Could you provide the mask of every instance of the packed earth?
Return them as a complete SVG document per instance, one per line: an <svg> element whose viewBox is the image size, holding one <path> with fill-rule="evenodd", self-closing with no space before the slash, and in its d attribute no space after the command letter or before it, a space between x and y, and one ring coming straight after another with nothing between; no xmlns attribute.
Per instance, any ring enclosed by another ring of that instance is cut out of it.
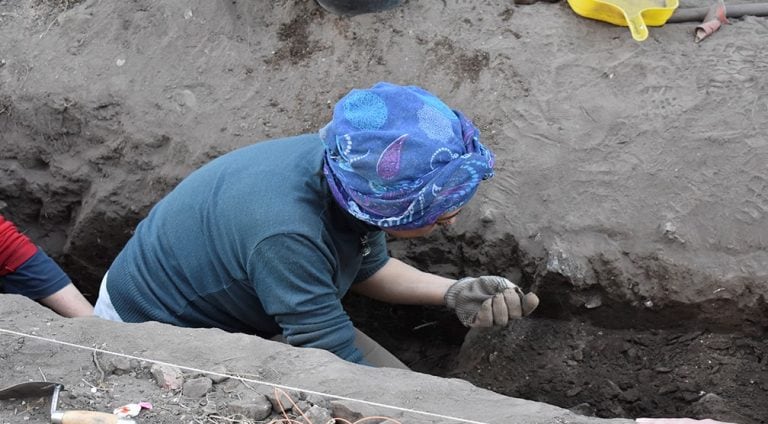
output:
<svg viewBox="0 0 768 424"><path fill-rule="evenodd" d="M0 210L58 261L88 299L94 302L103 273L151 206L192 170L227 151L266 139L316 131L329 120L333 103L351 89L385 81L423 86L473 118L484 141L497 155L496 176L485 184L456 224L422 240L390 240L391 256L451 278L469 275L519 275L524 288L538 293L542 303L533 315L503 329L468 331L444 308L385 305L350 295L344 303L355 324L404 361L414 372L353 366L328 354L210 329L181 329L155 323L132 325L89 319L63 319L28 299L0 295L0 389L31 380L63 383L58 409L110 412L124 405L140 405L136 423L258 423L291 419L309 423L343 422L631 423L635 417L710 418L740 424L768 424L768 43L768 17L738 16L698 43L693 40L699 20L650 27L647 41L634 41L627 28L577 16L566 1L405 1L399 8L346 18L328 13L311 0L211 1L0 0ZM0 423L50 422L50 396L0 401ZM681 1L680 9L702 8L704 1Z"/></svg>

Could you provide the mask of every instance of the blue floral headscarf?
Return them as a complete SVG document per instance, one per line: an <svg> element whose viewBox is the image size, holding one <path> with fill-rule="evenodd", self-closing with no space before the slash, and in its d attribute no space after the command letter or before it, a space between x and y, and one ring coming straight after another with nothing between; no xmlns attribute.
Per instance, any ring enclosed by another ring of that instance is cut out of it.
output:
<svg viewBox="0 0 768 424"><path fill-rule="evenodd" d="M354 89L335 105L332 121L320 130L319 134L326 147L324 172L334 197L343 208L360 220L381 228L413 229L431 225L441 216L466 204L475 193L480 182L493 176L494 154L480 143L478 129L460 112L452 110L434 95L416 86L401 86L381 82L368 89Z"/></svg>

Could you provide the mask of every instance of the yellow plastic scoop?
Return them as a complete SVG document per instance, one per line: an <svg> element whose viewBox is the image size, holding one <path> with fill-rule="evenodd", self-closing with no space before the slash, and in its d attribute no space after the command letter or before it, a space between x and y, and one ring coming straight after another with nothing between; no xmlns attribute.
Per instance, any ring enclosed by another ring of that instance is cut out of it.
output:
<svg viewBox="0 0 768 424"><path fill-rule="evenodd" d="M629 27L633 38L638 41L644 41L648 36L648 26L663 26L679 5L679 0L568 0L568 3L575 13L584 17L607 22L616 25Z"/></svg>

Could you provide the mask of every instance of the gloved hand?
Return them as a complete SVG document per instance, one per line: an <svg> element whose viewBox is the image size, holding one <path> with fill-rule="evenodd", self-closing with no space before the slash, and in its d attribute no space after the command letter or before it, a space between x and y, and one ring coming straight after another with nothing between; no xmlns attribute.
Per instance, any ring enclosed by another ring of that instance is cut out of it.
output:
<svg viewBox="0 0 768 424"><path fill-rule="evenodd" d="M495 276L483 276L462 278L449 287L445 295L445 301L448 308L455 311L459 319L467 327L478 327L505 326L510 319L516 319L530 314L539 304L539 298L533 293L524 294L518 286L503 277Z"/></svg>

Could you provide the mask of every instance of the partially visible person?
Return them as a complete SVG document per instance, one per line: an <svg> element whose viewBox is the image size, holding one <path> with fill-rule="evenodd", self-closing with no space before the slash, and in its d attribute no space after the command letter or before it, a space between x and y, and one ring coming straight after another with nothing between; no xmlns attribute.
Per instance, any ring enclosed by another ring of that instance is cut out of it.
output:
<svg viewBox="0 0 768 424"><path fill-rule="evenodd" d="M102 283L94 311L98 317L127 322L157 321L185 327L219 328L287 342L295 346L323 349L351 362L378 366L406 368L399 360L354 327L341 302L348 291L392 304L443 305L454 311L462 324L481 327L504 326L532 312L539 303L535 293L525 294L514 282L500 276L467 277L456 280L422 271L388 255L385 236L416 238L425 236L440 226L451 225L475 193L480 183L493 176L493 154L480 142L478 129L462 113L451 109L434 95L418 87L379 83L369 89L354 89L335 105L332 120L316 133L260 142L222 155L193 172L152 208L110 267Z"/></svg>
<svg viewBox="0 0 768 424"><path fill-rule="evenodd" d="M326 10L332 13L343 16L350 16L369 13L379 12L393 8L401 4L403 0L316 0L319 5Z"/></svg>
<svg viewBox="0 0 768 424"><path fill-rule="evenodd" d="M61 315L67 317L93 316L93 307L73 284L65 272L48 256L26 236L18 231L14 224L0 215L0 293L21 294L41 303Z"/></svg>

